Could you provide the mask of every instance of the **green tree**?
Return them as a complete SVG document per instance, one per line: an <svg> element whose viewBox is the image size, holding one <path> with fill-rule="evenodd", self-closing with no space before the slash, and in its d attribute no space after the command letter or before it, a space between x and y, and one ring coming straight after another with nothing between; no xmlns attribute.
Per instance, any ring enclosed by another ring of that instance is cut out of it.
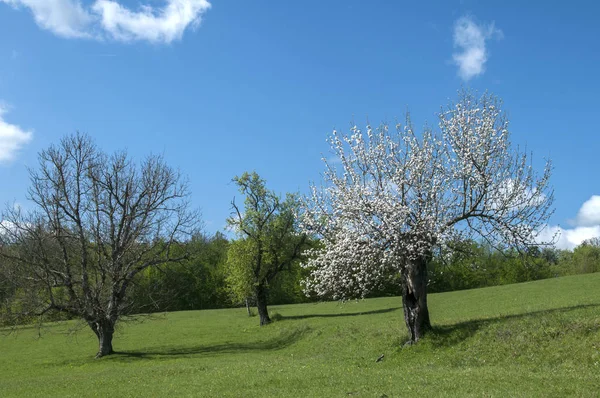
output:
<svg viewBox="0 0 600 398"><path fill-rule="evenodd" d="M593 238L584 241L573 250L572 265L573 273L591 273L600 271L600 238Z"/></svg>
<svg viewBox="0 0 600 398"><path fill-rule="evenodd" d="M299 210L299 201L296 195L287 194L285 200L266 188L266 183L256 172L246 173L233 179L240 191L245 197L243 211L233 199L232 204L232 216L227 220L230 227L235 231L239 238L230 245L227 258L227 281L233 295L240 301L251 297L256 303L261 326L271 322L267 307L269 285L281 271L290 269L293 265L301 260L303 251L308 245L307 235L299 232L296 214Z"/></svg>

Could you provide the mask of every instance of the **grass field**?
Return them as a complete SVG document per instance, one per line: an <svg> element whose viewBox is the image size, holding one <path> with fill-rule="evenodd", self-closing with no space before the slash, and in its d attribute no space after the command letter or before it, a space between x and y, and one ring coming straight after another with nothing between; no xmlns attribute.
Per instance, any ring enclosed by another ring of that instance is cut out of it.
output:
<svg viewBox="0 0 600 398"><path fill-rule="evenodd" d="M158 315L140 322L122 323L114 341L115 355L94 361L97 343L91 331L82 327L74 333L75 323L52 324L38 332L38 328L25 328L16 334L0 337L0 396L96 396L307 397L484 396L600 396L600 277L600 273L482 289L429 295L430 311L435 331L416 346L402 348L406 336L400 298L373 299L342 304L338 302L270 307L276 322L260 329L257 317L249 318L243 309L181 312ZM375 362L384 353L383 361Z"/></svg>

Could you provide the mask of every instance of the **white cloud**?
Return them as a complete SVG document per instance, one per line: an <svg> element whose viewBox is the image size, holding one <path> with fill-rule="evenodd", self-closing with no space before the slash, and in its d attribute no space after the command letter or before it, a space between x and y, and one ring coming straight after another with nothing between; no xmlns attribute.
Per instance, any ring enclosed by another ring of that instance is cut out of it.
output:
<svg viewBox="0 0 600 398"><path fill-rule="evenodd" d="M89 7L83 6L80 0L0 0L0 3L5 3L17 8L28 8L32 13L37 24L42 28L50 31L59 36L69 38L86 38L103 39L107 37L120 41L149 41L153 43L170 43L175 40L181 39L185 30L189 27L197 27L201 21L201 17L211 6L207 0L165 0L164 6L141 5L138 10L130 10L114 0L97 0Z"/></svg>
<svg viewBox="0 0 600 398"><path fill-rule="evenodd" d="M37 24L42 28L50 31L59 36L68 38L85 37L91 36L88 30L92 20L92 16L83 7L79 0L0 0L16 8L23 7L29 8L32 13Z"/></svg>
<svg viewBox="0 0 600 398"><path fill-rule="evenodd" d="M0 163L9 162L13 160L19 150L25 145L31 141L33 135L32 132L23 130L19 126L8 123L4 121L3 116L6 110L0 106Z"/></svg>
<svg viewBox="0 0 600 398"><path fill-rule="evenodd" d="M555 246L560 249L572 249L579 245L584 241L596 237L600 237L600 196L594 195L583 204L578 212L575 222L575 226L569 229L565 229L559 226L548 226L539 233L537 238L538 242L549 242L556 236L557 240Z"/></svg>
<svg viewBox="0 0 600 398"><path fill-rule="evenodd" d="M463 16L455 22L453 39L455 48L459 48L457 52L453 53L453 58L454 62L459 68L458 74L464 80L468 80L485 72L485 64L488 58L488 52L486 48L486 41L493 37L502 38L503 34L501 30L495 28L494 23L487 25L479 25L473 21L473 19L467 16Z"/></svg>
<svg viewBox="0 0 600 398"><path fill-rule="evenodd" d="M0 238L9 238L15 234L19 232L16 224L10 221L0 219ZM15 202L13 205L13 211L19 214L22 210L22 206L19 203ZM32 224L26 223L25 225L28 226Z"/></svg>
<svg viewBox="0 0 600 398"><path fill-rule="evenodd" d="M567 249L572 250L584 241L594 237L600 237L600 226L586 227L576 227L572 229L564 229L558 226L547 226L538 236L538 242L551 242L555 237L556 241L554 247L561 249Z"/></svg>
<svg viewBox="0 0 600 398"><path fill-rule="evenodd" d="M576 222L578 226L595 226L600 225L600 196L594 194L590 199L585 202L580 209L577 215Z"/></svg>
<svg viewBox="0 0 600 398"><path fill-rule="evenodd" d="M142 6L138 12L134 12L111 0L97 0L92 8L101 18L101 26L114 38L121 41L146 40L152 42L161 42L168 43L181 38L185 29L189 26L196 27L200 22L201 15L210 8L210 3L205 0L169 0L165 7L157 10L149 6Z"/></svg>

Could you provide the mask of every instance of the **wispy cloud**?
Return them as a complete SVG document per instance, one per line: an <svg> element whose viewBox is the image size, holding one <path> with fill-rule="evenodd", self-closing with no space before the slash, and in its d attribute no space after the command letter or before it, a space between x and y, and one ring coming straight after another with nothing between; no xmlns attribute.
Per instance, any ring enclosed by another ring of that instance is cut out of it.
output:
<svg viewBox="0 0 600 398"><path fill-rule="evenodd" d="M80 0L0 0L0 3L6 3L17 9L26 8L30 10L37 24L42 28L50 31L59 36L67 38L111 39L124 42L145 41L168 44L175 40L180 40L188 27L195 28L200 24L202 15L212 6L207 0L165 0L163 7L146 5L142 5L136 10L132 10L113 0L95 0L90 7L83 6Z"/></svg>
<svg viewBox="0 0 600 398"><path fill-rule="evenodd" d="M3 116L6 112L6 108L0 106L0 163L6 163L13 160L20 149L25 145L30 142L33 136L32 132L23 130L19 126L7 123L3 118Z"/></svg>
<svg viewBox="0 0 600 398"><path fill-rule="evenodd" d="M84 8L79 0L0 0L0 2L6 3L17 9L28 8L33 15L35 22L42 28L48 30L61 37L69 38L90 37L89 27L93 20L92 15Z"/></svg>
<svg viewBox="0 0 600 398"><path fill-rule="evenodd" d="M558 237L555 243L556 247L562 249L572 249L579 245L584 241L596 237L600 237L600 196L594 195L584 203L579 210L575 220L575 224L573 228L563 228L559 226L548 226L538 234L538 241L543 242L551 241L554 236Z"/></svg>
<svg viewBox="0 0 600 398"><path fill-rule="evenodd" d="M485 64L489 58L489 53L486 47L486 42L492 38L501 39L503 35L502 31L495 28L494 23L487 25L483 24L479 25L470 16L464 16L455 21L453 38L454 46L457 50L453 54L453 61L459 67L458 74L465 81L482 74L485 70Z"/></svg>
<svg viewBox="0 0 600 398"><path fill-rule="evenodd" d="M122 41L145 40L156 43L160 42L169 43L182 37L185 29L189 26L196 27L200 22L200 16L211 7L207 0L170 0L163 9L155 9L149 6L144 6L136 13L111 0L99 0L94 3L92 10L101 16L101 26L114 38Z"/></svg>

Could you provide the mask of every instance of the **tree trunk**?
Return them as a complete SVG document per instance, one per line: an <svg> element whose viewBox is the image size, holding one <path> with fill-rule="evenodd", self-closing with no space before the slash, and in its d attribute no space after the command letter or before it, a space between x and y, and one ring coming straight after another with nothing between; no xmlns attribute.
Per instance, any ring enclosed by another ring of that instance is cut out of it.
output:
<svg viewBox="0 0 600 398"><path fill-rule="evenodd" d="M267 305L267 291L266 287L261 284L256 287L256 303L258 312L260 319L260 326L262 326L271 323L271 320L268 314Z"/></svg>
<svg viewBox="0 0 600 398"><path fill-rule="evenodd" d="M249 299L247 296L245 299L245 303L248 315L250 318L252 315L252 313L250 307Z"/></svg>
<svg viewBox="0 0 600 398"><path fill-rule="evenodd" d="M402 295L405 321L409 331L410 339L409 343L416 343L431 327L427 303L427 256L422 256L415 260L410 264L404 268L401 274L402 278Z"/></svg>
<svg viewBox="0 0 600 398"><path fill-rule="evenodd" d="M97 336L99 343L99 349L96 358L99 358L104 356L109 355L114 353L112 346L112 342L114 331L114 322L107 320L101 320L103 321L91 322L87 322Z"/></svg>

